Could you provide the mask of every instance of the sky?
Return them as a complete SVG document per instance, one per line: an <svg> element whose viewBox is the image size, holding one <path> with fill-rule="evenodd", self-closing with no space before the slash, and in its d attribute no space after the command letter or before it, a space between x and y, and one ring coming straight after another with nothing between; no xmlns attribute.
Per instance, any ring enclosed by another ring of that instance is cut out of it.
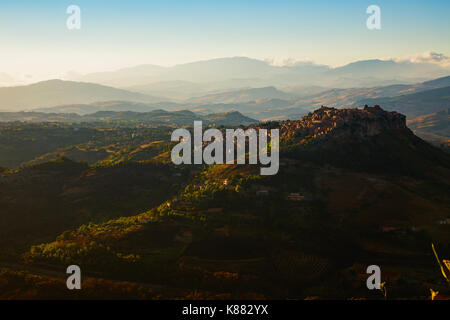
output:
<svg viewBox="0 0 450 320"><path fill-rule="evenodd" d="M341 1L331 0L299 1L211 0L207 1L183 0L146 1L42 0L0 0L0 81L8 76L23 81L32 81L63 76L69 72L86 73L111 70L143 64L153 64L166 66L221 57L242 56L271 61L276 64L282 64L288 61L311 61L315 63L336 66L359 60L379 58L422 59L444 59L448 64L450 53L450 0L369 1L357 0ZM367 15L366 8L371 5L378 5L381 10L381 30L369 30L366 26ZM69 16L65 11L69 5L78 5L81 10L81 30L69 30L65 24Z"/></svg>

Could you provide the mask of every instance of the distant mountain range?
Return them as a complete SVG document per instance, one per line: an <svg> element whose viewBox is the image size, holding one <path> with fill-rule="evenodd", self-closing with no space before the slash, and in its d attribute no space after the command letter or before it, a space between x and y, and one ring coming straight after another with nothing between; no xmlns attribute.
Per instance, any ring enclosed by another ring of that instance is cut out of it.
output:
<svg viewBox="0 0 450 320"><path fill-rule="evenodd" d="M0 88L0 110L7 110L7 111L28 109L40 107L51 107L56 105L69 104L82 104L108 100L125 100L139 102L152 102L164 100L158 98L143 94L105 86L97 84L57 80L50 80L25 86L9 87L4 87Z"/></svg>
<svg viewBox="0 0 450 320"><path fill-rule="evenodd" d="M450 107L450 86L447 87L423 91L415 93L393 97L360 100L356 105L368 104L372 105L376 104L385 106L386 110L394 110L404 114L411 118L427 114L438 112Z"/></svg>
<svg viewBox="0 0 450 320"><path fill-rule="evenodd" d="M80 82L56 80L51 80L24 86L0 88L0 111L34 111L26 113L1 113L0 121L61 121L142 120L158 123L171 122L175 124L191 123L193 118L204 119L211 114L220 114L224 124L247 124L257 120L267 120L298 119L323 105L337 109L378 105L387 110L401 112L408 120L427 115L433 119L441 116L441 111L450 107L450 71L433 64L374 60L360 61L336 68L308 63L299 63L287 66L274 66L264 61L240 57L195 62L168 68L150 65L138 66L115 71L90 74L77 78ZM433 132L416 127L417 134L437 144L449 138L448 130ZM418 125L428 118L419 118L408 125ZM441 76L433 80L421 81L418 80ZM0 79L8 79L8 75L0 74ZM168 114L158 114L162 108ZM236 118L231 121L231 115Z"/></svg>
<svg viewBox="0 0 450 320"><path fill-rule="evenodd" d="M304 103L318 104L318 103L329 106L337 107L345 105L349 105L362 106L367 103L366 100L370 98L379 98L392 97L409 94L420 92L428 90L441 88L450 86L450 76L444 77L429 81L409 85L403 84L399 84L366 88L331 89L319 91L317 93L302 96L300 100Z"/></svg>
<svg viewBox="0 0 450 320"><path fill-rule="evenodd" d="M449 71L435 64L425 63L399 62L392 60L368 60L354 62L337 68L309 63L298 63L293 65L279 66L272 65L268 62L244 57L232 57L201 61L168 67L163 67L151 65L142 65L109 72L94 73L70 78L70 80L98 83L117 87L132 88L147 94L158 95L164 95L170 92L171 87L176 87L181 83L185 90L196 86L196 92L204 92L242 87L281 86L289 86L308 85L343 88L352 87L362 87L383 85L399 83L413 83L448 75Z"/></svg>
<svg viewBox="0 0 450 320"><path fill-rule="evenodd" d="M36 112L49 113L75 113L81 115L85 115L94 113L100 111L114 111L119 112L123 111L146 112L157 109L176 109L180 107L180 105L175 103L166 102L144 103L129 101L102 101L88 104L76 104L60 105L52 107L44 108L37 108L32 110Z"/></svg>
<svg viewBox="0 0 450 320"><path fill-rule="evenodd" d="M179 125L193 125L194 120L202 120L206 124L227 125L231 126L246 125L259 122L257 120L247 117L236 111L223 113L209 114L203 116L187 110L170 112L163 110L155 110L148 112L120 111L121 112L111 111L99 111L91 114L81 115L74 113L54 113L32 112L0 112L0 122L18 121L35 122L87 122L110 121L124 120L135 121L142 121L151 124L160 125L158 124Z"/></svg>
<svg viewBox="0 0 450 320"><path fill-rule="evenodd" d="M101 111L113 111L120 112L124 111L145 112L158 109L173 111L186 109L203 115L222 112L238 111L249 117L261 120L274 119L297 119L322 105L339 108L348 107L361 107L365 105L380 105L385 109L398 111L406 115L410 119L418 116L437 112L449 107L450 76L413 84L400 84L367 88L329 89L322 87L288 87L276 88L272 86L257 88L248 88L212 93L182 101L175 102L143 94L90 83L81 83L57 80L48 81L28 86L5 88L0 88L0 110L9 111L33 111L47 113L75 113L79 115L86 115ZM188 85L183 82L178 83L182 86Z"/></svg>
<svg viewBox="0 0 450 320"><path fill-rule="evenodd" d="M244 103L252 101L257 101L269 99L276 99L293 100L297 97L295 95L278 90L274 87L264 87L262 88L253 88L219 93L206 95L201 97L193 98L189 99L188 102L191 103Z"/></svg>
<svg viewBox="0 0 450 320"><path fill-rule="evenodd" d="M292 88L290 92L272 87L242 90L210 95L188 101L188 108L200 112L204 111L213 112L235 109L249 116L259 119L296 119L323 105L339 108L352 107L362 107L366 105L379 105L388 110L401 112L409 118L440 111L450 106L450 76L410 85L403 84L365 88L334 89L324 90L317 88L311 88L313 94L305 94L299 98ZM303 92L307 92L306 88Z"/></svg>

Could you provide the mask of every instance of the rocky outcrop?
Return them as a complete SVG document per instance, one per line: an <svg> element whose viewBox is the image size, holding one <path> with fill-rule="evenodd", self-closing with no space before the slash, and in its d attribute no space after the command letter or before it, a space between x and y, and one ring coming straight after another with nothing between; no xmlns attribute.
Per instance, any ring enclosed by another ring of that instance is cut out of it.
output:
<svg viewBox="0 0 450 320"><path fill-rule="evenodd" d="M388 112L377 106L371 107L366 106L362 109L343 109L329 108L323 106L319 109L297 121L284 121L280 123L280 137L283 139L296 139L323 138L327 137L344 138L346 137L359 138L374 136L386 131L403 129L408 130L406 126L406 117L396 112Z"/></svg>

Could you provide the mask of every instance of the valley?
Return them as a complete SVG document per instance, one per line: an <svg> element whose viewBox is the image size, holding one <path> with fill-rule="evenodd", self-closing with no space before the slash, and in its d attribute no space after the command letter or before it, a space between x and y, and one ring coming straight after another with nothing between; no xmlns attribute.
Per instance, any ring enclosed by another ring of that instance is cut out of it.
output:
<svg viewBox="0 0 450 320"><path fill-rule="evenodd" d="M353 297L378 298L366 290L361 279L366 264L381 264L392 298L424 299L430 282L445 295L446 289L429 244L434 243L442 255L448 255L450 244L448 225L440 222L450 219L449 177L450 155L416 137L408 127L403 115L376 107L360 109L337 109L323 107L300 120L251 124L250 128L280 128L280 169L276 176L260 176L258 165L173 165L170 160L170 126L136 124L132 122L99 122L85 125L20 123L3 124L1 139L19 129L24 138L33 127L32 137L49 136L49 132L71 132L70 137L79 141L56 139L67 146L56 145L45 156L30 154L17 169L5 169L0 173L1 237L1 259L5 268L0 275L2 294L23 298L35 298L28 286L40 286L39 297L58 298L95 297L99 294L111 298L230 299L303 299L315 296L326 299L347 299ZM78 264L86 274L86 290L72 296L59 289L61 280L56 274L70 264Z"/></svg>

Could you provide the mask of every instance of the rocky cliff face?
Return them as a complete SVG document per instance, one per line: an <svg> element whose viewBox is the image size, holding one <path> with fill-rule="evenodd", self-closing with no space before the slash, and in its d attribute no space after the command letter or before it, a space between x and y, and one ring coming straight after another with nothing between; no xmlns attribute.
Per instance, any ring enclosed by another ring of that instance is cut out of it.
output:
<svg viewBox="0 0 450 320"><path fill-rule="evenodd" d="M330 165L335 167L350 168L354 170L387 174L399 174L415 176L424 176L447 174L450 167L449 155L418 138L406 125L406 117L396 112L386 112L378 106L366 107L362 109L339 109L323 107L297 121L284 121L280 123L266 123L267 127L280 128L281 156L295 159L299 161Z"/></svg>
<svg viewBox="0 0 450 320"><path fill-rule="evenodd" d="M298 141L307 138L323 138L327 137L342 138L348 137L359 138L374 136L386 131L403 129L408 130L406 126L406 117L396 112L389 112L385 111L378 106L370 107L367 106L362 109L341 109L322 107L297 121L283 121L280 125L280 137L287 140L294 139Z"/></svg>

